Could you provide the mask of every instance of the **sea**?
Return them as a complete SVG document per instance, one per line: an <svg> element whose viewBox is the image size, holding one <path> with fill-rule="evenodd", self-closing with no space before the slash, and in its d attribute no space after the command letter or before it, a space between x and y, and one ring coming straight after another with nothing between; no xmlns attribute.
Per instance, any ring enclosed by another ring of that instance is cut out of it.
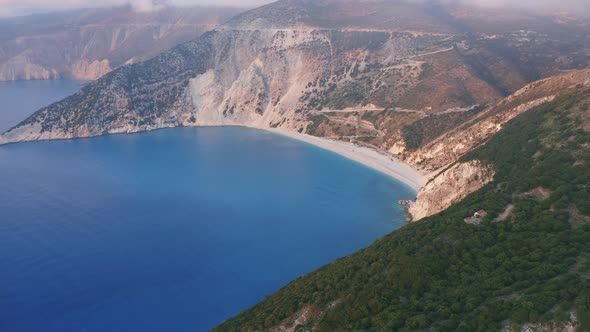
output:
<svg viewBox="0 0 590 332"><path fill-rule="evenodd" d="M414 198L415 192L404 184L354 161L306 143L265 131L236 127L179 128L129 135L115 135L84 139L23 143L0 146L0 331L205 331L255 304L296 278L369 245L381 237L404 225L404 212L397 201ZM35 109L75 92L84 84L73 80L0 83L0 128L8 129L31 114Z"/></svg>
<svg viewBox="0 0 590 332"><path fill-rule="evenodd" d="M58 101L76 92L87 82L83 81L62 79L64 80L36 80L26 81L0 82L0 133L6 131L24 120L35 111L56 101Z"/></svg>

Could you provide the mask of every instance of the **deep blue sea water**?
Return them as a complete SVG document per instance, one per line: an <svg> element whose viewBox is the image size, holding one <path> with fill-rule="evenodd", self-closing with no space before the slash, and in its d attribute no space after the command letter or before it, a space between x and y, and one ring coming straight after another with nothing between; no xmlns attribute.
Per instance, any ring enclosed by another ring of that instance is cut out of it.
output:
<svg viewBox="0 0 590 332"><path fill-rule="evenodd" d="M0 146L0 331L204 331L251 306L295 278L364 247L403 224L404 215L396 201L410 198L415 194L408 187L373 170L335 154L304 143L263 131L226 126L226 128L172 129L133 135L120 135L77 140L28 143Z"/></svg>
<svg viewBox="0 0 590 332"><path fill-rule="evenodd" d="M83 81L69 80L65 79L63 80L49 80L27 81L0 82L0 133L10 129L35 111L53 102L61 99L78 91L84 83Z"/></svg>

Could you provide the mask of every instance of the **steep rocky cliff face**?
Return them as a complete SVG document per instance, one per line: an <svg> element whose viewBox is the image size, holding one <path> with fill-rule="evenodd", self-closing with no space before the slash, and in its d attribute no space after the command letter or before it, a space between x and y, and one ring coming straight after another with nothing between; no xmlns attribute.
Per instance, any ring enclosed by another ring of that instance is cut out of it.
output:
<svg viewBox="0 0 590 332"><path fill-rule="evenodd" d="M3 32L0 36L0 81L69 78L85 80L93 80L124 64L143 61L153 57L177 45L194 39L203 33L222 23L241 10L232 8L192 7L179 9L169 8L154 12L137 12L129 7L111 9L100 9L82 10L56 14L41 14L28 17L13 18L0 20L0 28Z"/></svg>
<svg viewBox="0 0 590 332"><path fill-rule="evenodd" d="M480 189L486 184L492 181L494 176L494 170L492 166L483 164L481 161L476 160L463 163L456 163L433 178L418 192L416 202L410 205L409 212L415 221L435 214L442 211L466 197L470 194Z"/></svg>

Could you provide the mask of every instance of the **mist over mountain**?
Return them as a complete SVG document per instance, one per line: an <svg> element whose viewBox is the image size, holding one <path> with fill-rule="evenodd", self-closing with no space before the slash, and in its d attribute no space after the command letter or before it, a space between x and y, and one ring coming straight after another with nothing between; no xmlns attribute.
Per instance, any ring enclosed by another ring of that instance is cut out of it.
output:
<svg viewBox="0 0 590 332"><path fill-rule="evenodd" d="M19 17L0 19L0 80L21 80L70 78L86 80L93 80L120 66L149 59L177 45L197 38L204 32L214 28L242 10L228 7L188 7L184 8L168 7L152 11L140 11L128 6L98 9L83 9Z"/></svg>

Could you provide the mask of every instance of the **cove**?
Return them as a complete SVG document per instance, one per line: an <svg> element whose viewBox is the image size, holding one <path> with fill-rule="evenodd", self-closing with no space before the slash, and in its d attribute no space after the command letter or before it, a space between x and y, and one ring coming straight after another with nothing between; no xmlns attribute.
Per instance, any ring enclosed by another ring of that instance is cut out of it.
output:
<svg viewBox="0 0 590 332"><path fill-rule="evenodd" d="M309 144L264 131L235 127L216 128L179 128L132 135L118 135L76 140L40 142L0 146L0 296L0 331L204 331L251 306L297 277L362 248L404 224L404 213L396 201L411 198L416 194L410 188L365 166Z"/></svg>

